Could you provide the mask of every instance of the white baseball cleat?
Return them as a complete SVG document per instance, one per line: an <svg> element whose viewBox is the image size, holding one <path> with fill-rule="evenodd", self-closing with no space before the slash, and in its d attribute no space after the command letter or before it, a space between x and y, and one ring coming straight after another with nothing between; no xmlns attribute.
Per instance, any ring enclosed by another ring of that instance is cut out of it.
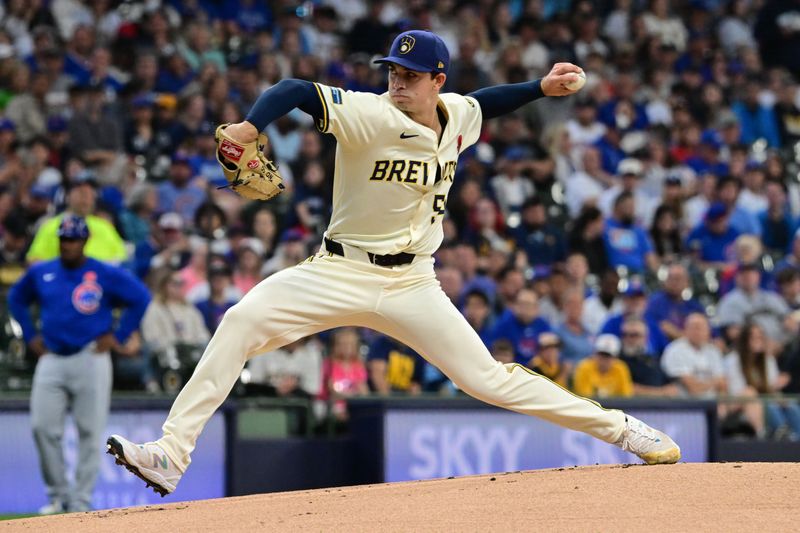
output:
<svg viewBox="0 0 800 533"><path fill-rule="evenodd" d="M58 499L56 499L38 509L38 514L43 516L50 515L58 514L66 512L66 509L62 501Z"/></svg>
<svg viewBox="0 0 800 533"><path fill-rule="evenodd" d="M672 464L681 459L680 447L666 434L653 428L632 416L626 414L626 424L621 438L615 444L619 447L636 455L648 464Z"/></svg>
<svg viewBox="0 0 800 533"><path fill-rule="evenodd" d="M135 444L118 435L111 435L107 441L107 453L115 457L116 464L123 466L129 471L144 481L148 487L152 487L154 491L163 497L173 492L183 474L159 445L152 442L141 444Z"/></svg>

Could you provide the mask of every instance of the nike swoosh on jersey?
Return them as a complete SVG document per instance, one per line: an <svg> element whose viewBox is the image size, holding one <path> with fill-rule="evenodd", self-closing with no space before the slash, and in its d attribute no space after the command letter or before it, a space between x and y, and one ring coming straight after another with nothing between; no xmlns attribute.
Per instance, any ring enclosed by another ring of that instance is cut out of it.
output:
<svg viewBox="0 0 800 533"><path fill-rule="evenodd" d="M408 135L404 132L403 131L400 135L400 138L403 139L407 139L420 136L419 135L419 134Z"/></svg>

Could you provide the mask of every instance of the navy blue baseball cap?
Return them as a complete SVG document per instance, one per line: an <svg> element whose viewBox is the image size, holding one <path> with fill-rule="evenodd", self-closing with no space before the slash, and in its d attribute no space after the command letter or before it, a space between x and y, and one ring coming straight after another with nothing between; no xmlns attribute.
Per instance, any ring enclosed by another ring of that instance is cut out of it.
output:
<svg viewBox="0 0 800 533"><path fill-rule="evenodd" d="M395 63L413 71L426 72L447 73L450 59L448 50L443 40L437 35L429 31L417 30L411 30L399 34L393 42L388 56L375 60L374 63Z"/></svg>
<svg viewBox="0 0 800 533"><path fill-rule="evenodd" d="M57 234L59 238L74 239L79 239L86 240L89 236L89 229L85 219L82 217L72 214L65 214L59 226Z"/></svg>

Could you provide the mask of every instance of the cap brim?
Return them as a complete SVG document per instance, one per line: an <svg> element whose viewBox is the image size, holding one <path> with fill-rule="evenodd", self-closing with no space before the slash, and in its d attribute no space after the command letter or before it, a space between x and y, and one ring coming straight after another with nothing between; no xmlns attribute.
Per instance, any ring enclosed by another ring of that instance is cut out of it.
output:
<svg viewBox="0 0 800 533"><path fill-rule="evenodd" d="M410 70L420 72L439 72L430 68L413 62L405 58L398 57L394 56L388 56L383 58L374 60L374 63L379 64L394 63L404 67Z"/></svg>

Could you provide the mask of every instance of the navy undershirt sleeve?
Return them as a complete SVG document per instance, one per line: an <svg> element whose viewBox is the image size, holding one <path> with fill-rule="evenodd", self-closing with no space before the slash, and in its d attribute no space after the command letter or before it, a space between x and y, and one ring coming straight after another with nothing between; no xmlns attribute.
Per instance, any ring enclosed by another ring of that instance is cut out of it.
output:
<svg viewBox="0 0 800 533"><path fill-rule="evenodd" d="M271 122L288 113L296 107L317 119L323 115L323 109L319 93L312 82L296 79L284 79L261 94L245 118L249 122L255 126L259 132L264 130Z"/></svg>
<svg viewBox="0 0 800 533"><path fill-rule="evenodd" d="M512 112L526 104L545 96L541 88L541 80L512 84L497 85L480 89L466 95L476 99L480 106L483 119L491 119Z"/></svg>

